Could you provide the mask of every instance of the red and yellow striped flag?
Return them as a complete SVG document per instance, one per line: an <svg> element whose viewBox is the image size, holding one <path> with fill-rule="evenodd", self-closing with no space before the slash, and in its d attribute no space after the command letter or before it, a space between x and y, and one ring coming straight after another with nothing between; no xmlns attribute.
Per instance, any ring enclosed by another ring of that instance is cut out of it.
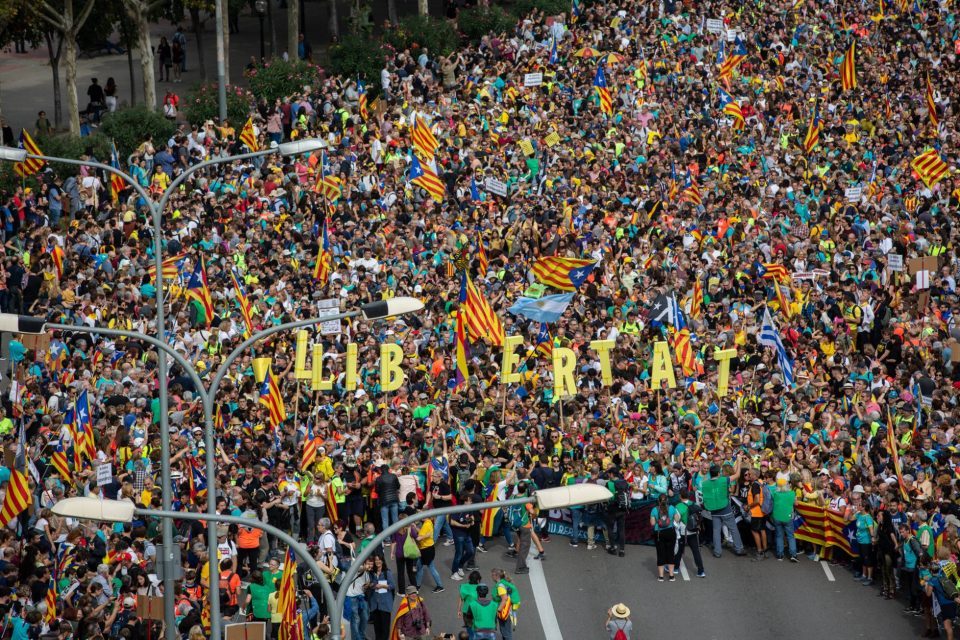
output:
<svg viewBox="0 0 960 640"><path fill-rule="evenodd" d="M949 172L949 167L942 159L936 150L931 149L912 159L911 166L927 187L931 187L937 184Z"/></svg>
<svg viewBox="0 0 960 640"><path fill-rule="evenodd" d="M28 480L25 474L15 469L11 469L11 473L0 513L0 527L7 527L14 518L24 511L32 504L33 496L28 484Z"/></svg>
<svg viewBox="0 0 960 640"><path fill-rule="evenodd" d="M925 97L928 110L928 115L934 131L938 129L939 122L937 114L934 91L931 83L929 74L928 72L926 79L926 86Z"/></svg>
<svg viewBox="0 0 960 640"><path fill-rule="evenodd" d="M15 163L14 168L16 175L22 178L36 173L46 164L43 160L32 158L28 158L21 162ZM43 155L36 143L26 130L22 130L19 141L19 148L26 150L29 154L38 155Z"/></svg>
<svg viewBox="0 0 960 640"><path fill-rule="evenodd" d="M281 622L278 636L280 640L304 640L302 620L297 608L296 583L297 563L292 549L288 548L286 556L278 594L278 611L281 615Z"/></svg>
<svg viewBox="0 0 960 640"><path fill-rule="evenodd" d="M684 376L691 376L696 374L696 365L690 341L691 335L688 329L684 329L677 331L673 337L673 345L677 361L680 365L683 372Z"/></svg>
<svg viewBox="0 0 960 640"><path fill-rule="evenodd" d="M445 192L445 186L432 166L426 161L422 162L413 154L409 174L410 182L424 189L431 197L435 202L442 202Z"/></svg>
<svg viewBox="0 0 960 640"><path fill-rule="evenodd" d="M704 300L701 278L697 276L694 281L690 313L690 318L697 319L700 317Z"/></svg>
<svg viewBox="0 0 960 640"><path fill-rule="evenodd" d="M391 623L390 640L400 640L400 633L398 627L398 621L406 614L420 606L421 601L418 596L414 596L404 597L401 601L397 611Z"/></svg>
<svg viewBox="0 0 960 640"><path fill-rule="evenodd" d="M251 117L247 120L242 129L239 138L240 142L244 144L248 148L250 152L255 152L259 150L259 146L257 137Z"/></svg>
<svg viewBox="0 0 960 640"><path fill-rule="evenodd" d="M282 396L270 370L268 368L264 381L261 386L259 396L259 403L266 407L269 412L271 425L276 428L287 419L284 402Z"/></svg>
<svg viewBox="0 0 960 640"><path fill-rule="evenodd" d="M432 159L439 145L439 143L427 124L419 115L416 115L414 121L412 132L412 140L416 151L423 159Z"/></svg>
<svg viewBox="0 0 960 640"><path fill-rule="evenodd" d="M503 346L505 332L501 321L486 300L468 277L467 282L467 298L462 310L463 311L468 333L472 342L482 339L487 339L495 346Z"/></svg>
<svg viewBox="0 0 960 640"><path fill-rule="evenodd" d="M303 449L300 467L302 471L307 471L312 465L315 462L318 448L318 444L313 431L312 425L307 425L307 433L303 445Z"/></svg>
<svg viewBox="0 0 960 640"><path fill-rule="evenodd" d="M326 517L330 519L332 523L339 521L339 514L338 505L336 500L335 489L332 477L328 479L326 495L324 496L324 500L326 508Z"/></svg>
<svg viewBox="0 0 960 640"><path fill-rule="evenodd" d="M840 69L842 89L845 91L855 89L858 87L856 71L856 60L855 41L854 41L844 56Z"/></svg>
<svg viewBox="0 0 960 640"><path fill-rule="evenodd" d="M489 508L482 511L480 527L480 535L484 537L492 537L494 533L495 518L500 509L498 508ZM487 497L486 502L496 502L497 491L496 484L491 489L490 495Z"/></svg>
<svg viewBox="0 0 960 640"><path fill-rule="evenodd" d="M48 623L57 618L57 609L56 605L57 601L57 595L54 581L52 577L49 582L48 588L45 599L47 610L44 619Z"/></svg>
<svg viewBox="0 0 960 640"><path fill-rule="evenodd" d="M481 236L478 235L477 240L477 255L479 266L479 273L481 277L485 277L489 268L489 260L483 244L483 240Z"/></svg>

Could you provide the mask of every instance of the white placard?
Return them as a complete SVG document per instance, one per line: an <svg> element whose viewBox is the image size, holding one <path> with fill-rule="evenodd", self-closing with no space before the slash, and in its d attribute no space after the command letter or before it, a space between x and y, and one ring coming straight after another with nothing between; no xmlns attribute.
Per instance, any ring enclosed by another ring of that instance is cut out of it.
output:
<svg viewBox="0 0 960 640"><path fill-rule="evenodd" d="M813 269L812 271L815 276L828 277L829 277L831 272L829 270L823 269Z"/></svg>
<svg viewBox="0 0 960 640"><path fill-rule="evenodd" d="M712 19L706 19L706 27L707 31L713 34L718 34L723 32L724 28L724 24L722 19Z"/></svg>
<svg viewBox="0 0 960 640"><path fill-rule="evenodd" d="M323 299L318 301L317 305L318 309L318 317L337 315L339 312L339 299ZM324 322L320 324L320 331L321 335L335 335L341 333L340 320L333 320Z"/></svg>
<svg viewBox="0 0 960 640"><path fill-rule="evenodd" d="M921 270L916 273L916 290L925 290L930 288L930 277L931 271Z"/></svg>
<svg viewBox="0 0 960 640"><path fill-rule="evenodd" d="M97 486L102 487L112 483L112 465L108 463L106 464L97 465L96 472Z"/></svg>
<svg viewBox="0 0 960 640"><path fill-rule="evenodd" d="M738 36L742 41L746 40L741 30L731 29L726 32L726 38L727 42L735 42Z"/></svg>
<svg viewBox="0 0 960 640"><path fill-rule="evenodd" d="M890 271L900 272L904 271L903 256L899 254L891 254L893 253L887 255L888 262L887 265Z"/></svg>
<svg viewBox="0 0 960 640"><path fill-rule="evenodd" d="M535 73L529 73L525 74L524 79L524 86L529 87L540 86L543 81L543 74L539 72Z"/></svg>
<svg viewBox="0 0 960 640"><path fill-rule="evenodd" d="M845 199L849 202L859 202L862 196L862 192L863 190L861 186L853 186L845 189Z"/></svg>
<svg viewBox="0 0 960 640"><path fill-rule="evenodd" d="M507 184L504 182L488 176L485 181L485 189L489 192L502 197L506 197L508 192Z"/></svg>
<svg viewBox="0 0 960 640"><path fill-rule="evenodd" d="M816 276L812 271L797 271L792 273L792 280L814 280Z"/></svg>

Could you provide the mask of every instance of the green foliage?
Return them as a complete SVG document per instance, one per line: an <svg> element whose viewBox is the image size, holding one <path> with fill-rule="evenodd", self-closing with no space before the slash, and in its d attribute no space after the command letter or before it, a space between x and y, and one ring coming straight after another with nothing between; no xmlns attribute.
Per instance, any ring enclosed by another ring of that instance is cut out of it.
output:
<svg viewBox="0 0 960 640"><path fill-rule="evenodd" d="M144 105L120 110L105 116L99 131L108 139L112 139L117 146L121 162L138 147L148 134L152 135L155 141L166 141L176 130L175 124L166 119L160 112L148 109Z"/></svg>
<svg viewBox="0 0 960 640"><path fill-rule="evenodd" d="M322 70L319 66L310 62L299 60L285 60L276 58L253 70L245 72L251 92L258 98L266 98L271 105L275 99L302 92L305 85L313 87L317 87L321 78Z"/></svg>
<svg viewBox="0 0 960 640"><path fill-rule="evenodd" d="M459 46L459 37L455 29L445 20L434 18L427 16L414 15L403 18L398 27L387 31L383 36L383 42L397 50L411 49L414 54L422 47L427 47L432 56L441 55L446 56Z"/></svg>
<svg viewBox="0 0 960 640"><path fill-rule="evenodd" d="M463 34L473 42L478 42L484 36L491 32L498 33L504 33L512 31L516 25L516 18L497 5L486 7L475 7L463 10L458 17L458 25Z"/></svg>
<svg viewBox="0 0 960 640"><path fill-rule="evenodd" d="M545 15L550 16L557 15L569 12L571 5L570 0L515 0L511 7L511 11L516 17L521 18L527 15L536 9Z"/></svg>
<svg viewBox="0 0 960 640"><path fill-rule="evenodd" d="M369 94L372 98L374 93L379 87L380 72L383 67L385 59L385 52L382 46L378 43L365 36L349 35L344 38L340 44L332 45L329 50L329 68L331 73L346 79L359 78L366 81Z"/></svg>
<svg viewBox="0 0 960 640"><path fill-rule="evenodd" d="M63 134L46 137L39 137L36 141L44 155L75 159L79 159L86 154L91 154L100 162L109 162L111 151L110 140L100 132L84 137L69 134ZM76 165L59 163L51 163L51 167L58 175L65 177L78 174L80 168Z"/></svg>
<svg viewBox="0 0 960 640"><path fill-rule="evenodd" d="M37 189L38 184L36 176L28 176L23 179L14 172L14 163L2 162L0 165L0 194L5 193L11 193L21 186Z"/></svg>
<svg viewBox="0 0 960 640"><path fill-rule="evenodd" d="M217 83L207 83L190 92L181 103L181 109L188 122L199 124L206 120L217 120L219 111ZM233 85L228 87L226 91L228 120L239 130L248 117L251 107L255 102L253 95L246 89Z"/></svg>

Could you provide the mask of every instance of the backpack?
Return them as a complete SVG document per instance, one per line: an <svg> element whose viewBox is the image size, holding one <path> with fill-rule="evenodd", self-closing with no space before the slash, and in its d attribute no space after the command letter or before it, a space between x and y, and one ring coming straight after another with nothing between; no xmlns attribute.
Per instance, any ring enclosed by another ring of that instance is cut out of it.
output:
<svg viewBox="0 0 960 640"><path fill-rule="evenodd" d="M618 627L613 637L613 640L628 640L625 630L625 625L622 627Z"/></svg>
<svg viewBox="0 0 960 640"><path fill-rule="evenodd" d="M703 509L701 505L694 503L688 506L688 513L686 527L688 533L695 533L700 531L702 525L703 515L702 517Z"/></svg>
<svg viewBox="0 0 960 640"><path fill-rule="evenodd" d="M764 515L770 515L773 510L773 497L772 493L767 485L763 485L761 489L762 501L761 510Z"/></svg>
<svg viewBox="0 0 960 640"><path fill-rule="evenodd" d="M670 524L669 509L662 513L658 508L657 527L660 531L669 528Z"/></svg>
<svg viewBox="0 0 960 640"><path fill-rule="evenodd" d="M527 522L527 512L523 505L515 505L508 508L506 515L508 523L511 529L521 529Z"/></svg>
<svg viewBox="0 0 960 640"><path fill-rule="evenodd" d="M235 573L229 570L220 573L219 580L221 606L236 606L238 601L239 576Z"/></svg>
<svg viewBox="0 0 960 640"><path fill-rule="evenodd" d="M944 575L942 574L930 582L938 603L942 606L952 604L958 593L957 586Z"/></svg>
<svg viewBox="0 0 960 640"><path fill-rule="evenodd" d="M623 478L617 478L613 483L614 495L611 504L612 510L622 512L629 510L630 504L630 485Z"/></svg>

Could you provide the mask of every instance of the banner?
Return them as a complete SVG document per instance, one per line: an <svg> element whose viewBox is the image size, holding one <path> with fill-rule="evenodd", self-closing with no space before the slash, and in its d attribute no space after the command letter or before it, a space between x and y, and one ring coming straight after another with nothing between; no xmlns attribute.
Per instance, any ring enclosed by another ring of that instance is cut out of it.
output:
<svg viewBox="0 0 960 640"><path fill-rule="evenodd" d="M635 504L626 515L626 534L625 539L627 544L635 545L639 544L654 545L652 527L650 523L650 513L656 505L656 500L645 500ZM605 513L604 506L599 506L592 512L582 509L580 541L587 541L587 526L596 526L596 540L598 544L605 541L604 530ZM549 534L570 537L572 530L572 519L571 510L566 509L550 510L547 520L547 530Z"/></svg>

